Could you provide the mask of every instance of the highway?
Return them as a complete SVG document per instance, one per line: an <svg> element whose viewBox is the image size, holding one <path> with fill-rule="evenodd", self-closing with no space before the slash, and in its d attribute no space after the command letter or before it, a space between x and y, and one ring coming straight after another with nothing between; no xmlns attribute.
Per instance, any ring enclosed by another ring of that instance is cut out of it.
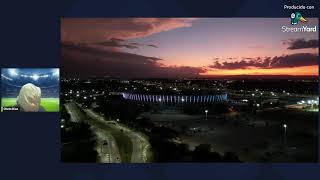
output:
<svg viewBox="0 0 320 180"><path fill-rule="evenodd" d="M122 129L126 135L128 135L133 145L131 159L131 163L143 163L148 162L148 154L150 150L150 145L147 139L142 135L138 133L133 131L129 128L116 122L117 121L107 121L101 116L97 113L89 109L84 110L90 118L95 119L101 123L105 124L105 126L108 126L112 128L118 129Z"/></svg>
<svg viewBox="0 0 320 180"><path fill-rule="evenodd" d="M72 122L80 122L81 118L77 109L77 106L73 103L66 103L65 105L66 109L69 113L71 117L70 118Z"/></svg>
<svg viewBox="0 0 320 180"><path fill-rule="evenodd" d="M95 148L97 152L99 157L98 162L105 163L120 163L121 159L118 147L116 142L113 136L107 131L105 131L103 127L102 127L94 121L81 112L80 111L78 107L75 103L68 103L64 105L69 113L70 113L72 122L84 122L88 123L91 127L91 130L95 133L96 137L96 148Z"/></svg>
<svg viewBox="0 0 320 180"><path fill-rule="evenodd" d="M115 140L111 134L101 129L96 127L92 127L92 129L95 133L97 137L97 144L96 149L99 155L99 162L104 163L120 163L121 161L121 159L119 151Z"/></svg>
<svg viewBox="0 0 320 180"><path fill-rule="evenodd" d="M149 150L150 146L148 141L141 135L122 125L118 124L112 126L117 126L125 131L130 138L132 142L133 146L133 150L131 160L132 163L142 163L147 162L147 154Z"/></svg>

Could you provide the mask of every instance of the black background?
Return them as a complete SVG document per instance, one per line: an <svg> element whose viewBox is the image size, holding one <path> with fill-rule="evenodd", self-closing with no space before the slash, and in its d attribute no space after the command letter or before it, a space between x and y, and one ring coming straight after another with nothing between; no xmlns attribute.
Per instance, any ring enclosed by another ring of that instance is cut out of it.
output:
<svg viewBox="0 0 320 180"><path fill-rule="evenodd" d="M0 63L1 67L60 67L60 17L67 17L287 17L289 22L291 11L282 9L284 4L290 5L294 4L315 5L317 9L312 11L300 11L306 17L318 17L319 1L308 1L294 0L224 0L220 1L212 0L116 0L112 1L102 0L66 0L62 1L32 0L12 1L2 1L0 6L1 22L0 28L1 36L1 56ZM253 163L245 164L179 164L175 163L167 164L70 164L60 163L60 136L59 113L0 113L0 158L1 162L0 179L6 180L13 179L47 180L52 179L58 180L63 179L73 180L128 179L140 180L149 179L241 179L249 180L254 179L290 180L299 179L320 179L320 164L259 164Z"/></svg>

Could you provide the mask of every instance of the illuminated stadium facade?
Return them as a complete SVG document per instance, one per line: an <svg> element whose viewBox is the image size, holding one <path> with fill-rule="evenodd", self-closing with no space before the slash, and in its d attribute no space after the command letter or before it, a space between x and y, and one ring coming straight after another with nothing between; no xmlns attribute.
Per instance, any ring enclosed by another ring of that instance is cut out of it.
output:
<svg viewBox="0 0 320 180"><path fill-rule="evenodd" d="M228 101L228 97L227 93L212 94L206 95L169 95L163 94L153 95L137 93L122 93L123 98L129 100L145 103L154 103L175 104L213 104Z"/></svg>

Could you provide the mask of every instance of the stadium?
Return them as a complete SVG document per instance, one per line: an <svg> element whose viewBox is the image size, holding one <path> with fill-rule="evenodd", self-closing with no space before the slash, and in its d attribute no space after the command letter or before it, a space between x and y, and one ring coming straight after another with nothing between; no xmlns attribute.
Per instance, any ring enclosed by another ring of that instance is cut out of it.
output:
<svg viewBox="0 0 320 180"><path fill-rule="evenodd" d="M123 98L129 100L141 102L146 103L159 103L166 104L170 105L170 104L174 105L181 104L213 104L227 101L228 99L227 93L214 94L202 95L174 95L162 94L156 95L152 94L152 95L147 94L127 93L122 93Z"/></svg>
<svg viewBox="0 0 320 180"><path fill-rule="evenodd" d="M57 68L3 68L1 72L2 91L1 106L1 112L4 108L17 106L17 97L20 91L23 86L30 83L40 88L41 92L41 98L40 105L44 110L46 112L59 112L59 69Z"/></svg>

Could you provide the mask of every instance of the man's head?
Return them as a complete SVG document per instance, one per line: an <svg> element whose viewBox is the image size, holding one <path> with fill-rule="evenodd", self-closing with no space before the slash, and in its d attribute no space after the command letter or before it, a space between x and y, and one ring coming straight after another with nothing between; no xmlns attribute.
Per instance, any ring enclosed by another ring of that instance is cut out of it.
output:
<svg viewBox="0 0 320 180"><path fill-rule="evenodd" d="M21 111L30 112L38 112L40 108L41 96L41 89L38 87L30 83L28 83L21 87L19 94L17 98L17 104L19 107Z"/></svg>

